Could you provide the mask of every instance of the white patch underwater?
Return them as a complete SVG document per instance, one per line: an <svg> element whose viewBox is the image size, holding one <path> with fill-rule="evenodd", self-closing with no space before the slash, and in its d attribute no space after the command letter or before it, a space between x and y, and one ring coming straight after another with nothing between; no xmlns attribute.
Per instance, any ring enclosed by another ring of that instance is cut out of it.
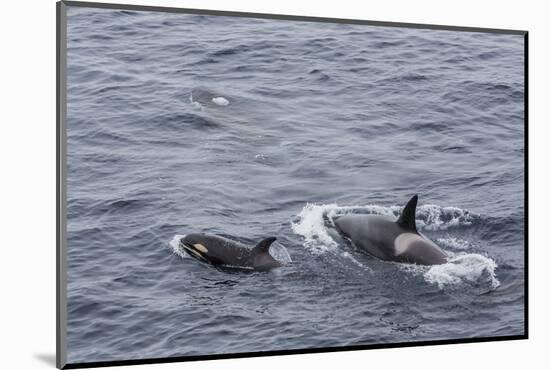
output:
<svg viewBox="0 0 550 370"><path fill-rule="evenodd" d="M230 104L229 100L226 98L222 96L215 96L217 97L212 97L211 100L214 105L221 106L226 106ZM195 108L200 110L204 110L204 106L199 101L194 99L193 94L191 91L189 98L191 105Z"/></svg>
<svg viewBox="0 0 550 370"><path fill-rule="evenodd" d="M212 98L212 102L217 105L221 106L225 106L229 105L229 101L225 98L220 96L221 97L216 97Z"/></svg>

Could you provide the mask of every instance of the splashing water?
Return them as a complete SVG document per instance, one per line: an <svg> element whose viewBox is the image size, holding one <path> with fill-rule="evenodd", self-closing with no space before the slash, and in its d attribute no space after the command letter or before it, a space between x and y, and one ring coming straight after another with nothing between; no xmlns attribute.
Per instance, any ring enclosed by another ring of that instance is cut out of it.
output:
<svg viewBox="0 0 550 370"><path fill-rule="evenodd" d="M478 254L468 253L454 255L450 253L448 263L441 265L431 266L423 275L426 281L437 285L441 289L448 285L469 284L479 284L488 283L492 289L496 288L501 284L496 277L495 271L497 267L496 262L490 258Z"/></svg>
<svg viewBox="0 0 550 370"><path fill-rule="evenodd" d="M324 222L324 216L338 207L336 204L323 205L307 204L298 215L296 219L292 221L291 225L292 229L295 233L304 237L305 238L304 245L313 252L316 253L321 254L328 251L334 251L337 247L336 241L330 236L329 231Z"/></svg>
<svg viewBox="0 0 550 370"><path fill-rule="evenodd" d="M173 253L183 258L187 258L188 256L180 247L180 240L186 236L184 235L176 234L168 244Z"/></svg>

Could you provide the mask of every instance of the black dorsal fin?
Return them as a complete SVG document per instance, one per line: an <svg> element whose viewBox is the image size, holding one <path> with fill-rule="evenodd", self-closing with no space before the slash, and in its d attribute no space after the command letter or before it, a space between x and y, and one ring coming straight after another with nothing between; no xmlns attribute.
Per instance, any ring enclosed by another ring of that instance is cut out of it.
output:
<svg viewBox="0 0 550 370"><path fill-rule="evenodd" d="M417 233L416 224L416 218L415 216L418 198L415 194L408 202L405 206L397 222L398 225L404 228L412 231Z"/></svg>
<svg viewBox="0 0 550 370"><path fill-rule="evenodd" d="M269 249L271 245L277 238L275 237L270 237L265 239L264 239L257 244L254 248L253 251L260 253L268 253Z"/></svg>

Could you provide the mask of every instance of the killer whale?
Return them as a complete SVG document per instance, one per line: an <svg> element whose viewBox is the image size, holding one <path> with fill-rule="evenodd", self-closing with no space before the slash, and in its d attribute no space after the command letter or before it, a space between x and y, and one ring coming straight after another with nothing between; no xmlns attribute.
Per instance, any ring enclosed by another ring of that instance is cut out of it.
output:
<svg viewBox="0 0 550 370"><path fill-rule="evenodd" d="M334 220L337 229L358 248L382 260L423 265L434 265L446 263L447 257L444 251L418 231L416 227L416 209L418 196L414 195L408 202L397 220L379 215L345 215Z"/></svg>
<svg viewBox="0 0 550 370"><path fill-rule="evenodd" d="M260 271L266 271L275 268L283 265L269 254L270 245L276 240L275 236L264 239L257 244L254 248L250 248L240 243L220 236L201 233L196 233L187 235L181 238L179 244L188 254L197 259L215 266L222 267L248 269Z"/></svg>
<svg viewBox="0 0 550 370"><path fill-rule="evenodd" d="M191 91L189 98L191 103L197 104L201 107L221 107L226 106L230 104L229 100L220 94L210 90L202 88L196 88Z"/></svg>

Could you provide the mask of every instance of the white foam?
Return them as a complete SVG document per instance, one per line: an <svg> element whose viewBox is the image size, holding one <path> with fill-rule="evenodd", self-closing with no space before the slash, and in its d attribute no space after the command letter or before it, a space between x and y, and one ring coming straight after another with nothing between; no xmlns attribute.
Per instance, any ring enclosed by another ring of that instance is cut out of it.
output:
<svg viewBox="0 0 550 370"><path fill-rule="evenodd" d="M325 224L325 216L329 217L328 222L334 227L333 217L337 215L336 211L339 211L347 207L339 207L335 204L322 205L310 204L308 203L290 224L295 233L304 237L304 246L313 253L319 255L328 252L336 253L345 258L349 259L355 264L369 271L370 269L357 260L348 252L340 250L337 243L330 234L330 230ZM330 214L333 216L328 216Z"/></svg>
<svg viewBox="0 0 550 370"><path fill-rule="evenodd" d="M452 227L463 226L470 226L479 215L474 214L466 210L455 207L442 207L431 204L423 205L417 208L417 214L416 218L418 227L425 230L429 230L433 231L438 230L445 230Z"/></svg>
<svg viewBox="0 0 550 370"><path fill-rule="evenodd" d="M446 264L424 267L424 271L420 271L427 282L435 284L441 289L451 285L472 284L489 284L493 289L501 285L495 274L497 266L496 262L490 258L479 254L471 253L461 253L455 254L449 253L450 256Z"/></svg>
<svg viewBox="0 0 550 370"><path fill-rule="evenodd" d="M212 98L212 102L216 104L217 105L221 106L225 106L229 105L229 101L225 98L220 96L221 97L216 97Z"/></svg>
<svg viewBox="0 0 550 370"><path fill-rule="evenodd" d="M202 105L198 102L193 102L191 103L193 107L194 109L195 107L195 109L203 111L204 109Z"/></svg>
<svg viewBox="0 0 550 370"><path fill-rule="evenodd" d="M184 252L180 246L180 240L186 236L187 235L182 235L176 234L168 244L173 252L175 254L183 258L184 258L188 257L188 255Z"/></svg>
<svg viewBox="0 0 550 370"><path fill-rule="evenodd" d="M441 238L437 239L437 244L441 246L442 247L462 251L470 249L474 246L469 241L453 237L448 237L450 238Z"/></svg>
<svg viewBox="0 0 550 370"><path fill-rule="evenodd" d="M297 234L305 238L304 245L313 252L317 254L321 254L330 250L334 250L337 246L337 244L330 235L324 221L325 214L339 207L335 204L323 205L310 204L308 203L301 211L291 223L292 230Z"/></svg>
<svg viewBox="0 0 550 370"><path fill-rule="evenodd" d="M193 99L193 95L191 91L189 98L189 100L193 108L201 110L201 111L205 109L203 107L198 101L194 101Z"/></svg>

